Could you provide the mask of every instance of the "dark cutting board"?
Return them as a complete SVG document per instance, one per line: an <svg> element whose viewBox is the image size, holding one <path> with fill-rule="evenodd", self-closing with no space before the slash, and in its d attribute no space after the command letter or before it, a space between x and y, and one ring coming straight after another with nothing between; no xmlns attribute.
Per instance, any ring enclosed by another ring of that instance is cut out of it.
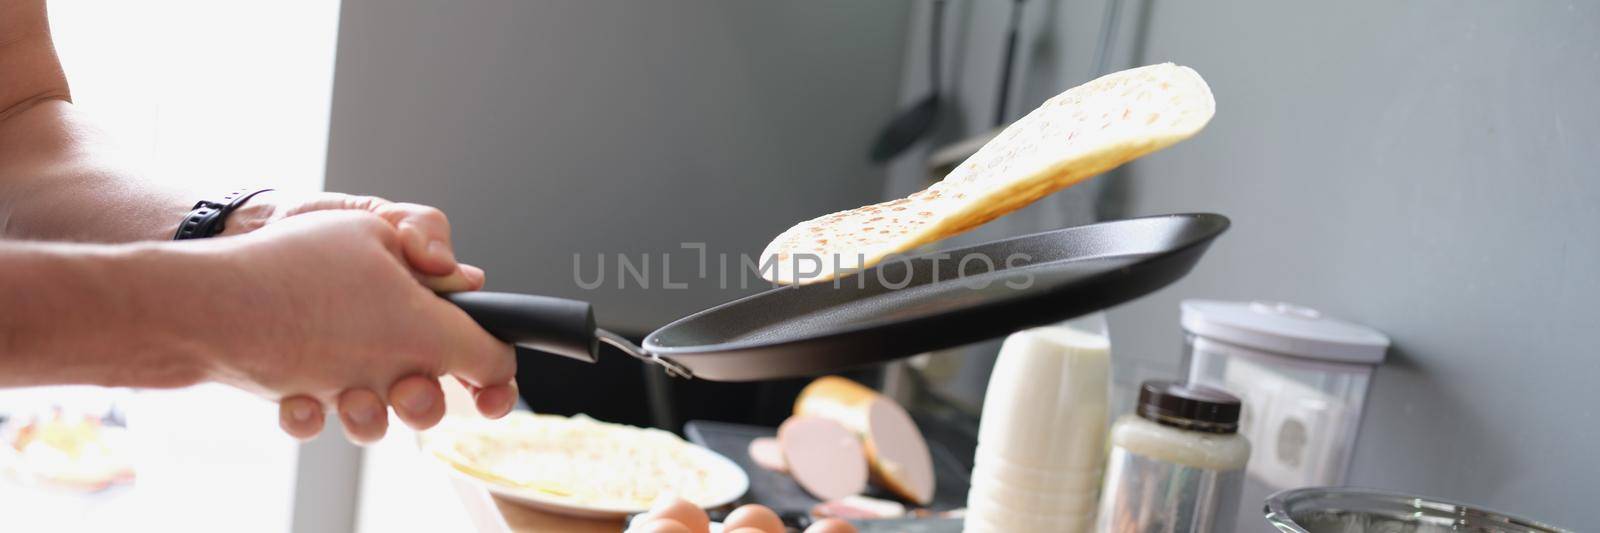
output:
<svg viewBox="0 0 1600 533"><path fill-rule="evenodd" d="M748 454L748 446L755 438L775 436L775 428L698 420L685 423L684 434L689 440L725 456L740 466L749 475L750 487L742 502L766 505L781 514L805 515L819 501L808 494L788 475L767 470L754 464ZM966 448L957 442L951 446L929 438L928 443L936 477L935 498L929 507L937 512L964 507L970 481L970 449L961 454L952 448ZM896 501L901 501L878 486L869 486L866 496Z"/></svg>

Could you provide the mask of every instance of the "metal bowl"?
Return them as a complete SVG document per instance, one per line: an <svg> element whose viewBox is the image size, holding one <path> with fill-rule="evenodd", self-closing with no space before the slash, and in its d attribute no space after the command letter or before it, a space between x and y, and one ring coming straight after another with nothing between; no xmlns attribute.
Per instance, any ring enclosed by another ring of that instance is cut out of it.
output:
<svg viewBox="0 0 1600 533"><path fill-rule="evenodd" d="M1410 495L1357 488L1323 488L1296 489L1279 492L1267 498L1265 506L1266 520L1282 532L1307 533L1361 533L1504 532L1509 533L1532 532L1566 532L1571 531L1538 522L1471 506Z"/></svg>

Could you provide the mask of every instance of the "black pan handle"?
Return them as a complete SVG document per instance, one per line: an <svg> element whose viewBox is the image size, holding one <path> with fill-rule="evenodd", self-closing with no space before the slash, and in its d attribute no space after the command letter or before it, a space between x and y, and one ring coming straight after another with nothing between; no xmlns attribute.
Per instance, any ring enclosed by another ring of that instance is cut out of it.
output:
<svg viewBox="0 0 1600 533"><path fill-rule="evenodd" d="M598 341L595 335L595 321L591 305L587 302L543 296L495 292L459 292L442 296L463 310L484 329L502 341L591 363L597 361Z"/></svg>

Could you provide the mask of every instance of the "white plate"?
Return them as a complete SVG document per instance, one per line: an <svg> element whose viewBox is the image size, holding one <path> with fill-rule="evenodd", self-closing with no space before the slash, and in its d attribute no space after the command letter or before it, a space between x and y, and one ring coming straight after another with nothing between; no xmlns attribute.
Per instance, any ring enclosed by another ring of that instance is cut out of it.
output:
<svg viewBox="0 0 1600 533"><path fill-rule="evenodd" d="M603 519L614 519L648 511L648 504L640 506L607 506L575 502L570 499L531 488L509 486L486 480L462 471L446 460L436 456L424 447L421 452L456 477L482 487L493 494L538 510L575 517ZM746 473L733 461L708 449L685 441L689 453L697 455L697 460L708 466L713 478L721 478L726 480L715 485L723 491L699 503L708 508L718 507L732 502L744 495L749 486L749 479Z"/></svg>

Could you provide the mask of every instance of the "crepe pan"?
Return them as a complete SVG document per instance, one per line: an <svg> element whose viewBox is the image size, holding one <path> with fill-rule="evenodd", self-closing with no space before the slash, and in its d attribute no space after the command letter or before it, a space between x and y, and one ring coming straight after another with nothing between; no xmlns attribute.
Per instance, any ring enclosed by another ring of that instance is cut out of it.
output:
<svg viewBox="0 0 1600 533"><path fill-rule="evenodd" d="M446 296L494 336L520 346L591 362L597 361L599 342L610 344L635 357L663 366L672 375L720 381L746 381L815 375L971 343L1101 310L1141 297L1180 279L1196 264L1214 238L1227 229L1229 220L1217 214L1180 214L1113 221L1072 227L913 257L893 259L833 281L777 288L717 306L674 321L645 337L642 347L597 327L588 302L532 295L488 292L457 293Z"/></svg>

